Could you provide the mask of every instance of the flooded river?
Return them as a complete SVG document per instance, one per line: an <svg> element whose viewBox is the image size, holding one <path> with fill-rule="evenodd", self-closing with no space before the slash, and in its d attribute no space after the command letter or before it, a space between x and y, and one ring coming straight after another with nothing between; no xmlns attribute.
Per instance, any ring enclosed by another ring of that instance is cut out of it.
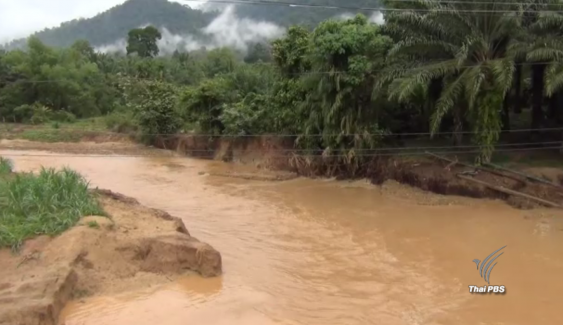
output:
<svg viewBox="0 0 563 325"><path fill-rule="evenodd" d="M0 154L13 159L17 170L34 170L41 166L56 167L69 166L83 174L95 186L106 188L137 198L144 205L164 210L183 219L192 235L212 245L222 253L224 272L223 277L208 279L193 276L156 288L144 288L118 296L90 298L70 303L63 312L61 325L217 325L221 324L264 325L272 324L339 325L373 324L404 325L438 324L451 325L498 325L563 324L561 294L563 290L563 214L550 210L518 211L500 202L458 199L451 204L429 204L450 200L431 195L422 200L409 199L409 193L398 196L377 187L358 182L300 179L283 182L253 181L213 176L213 172L241 168L220 163L183 158L99 157L77 157L69 154L51 155L45 152L0 150ZM490 285L505 285L506 294L470 294L467 286L488 284L479 276L474 259L483 260L492 252L504 246L503 253L490 276Z"/></svg>

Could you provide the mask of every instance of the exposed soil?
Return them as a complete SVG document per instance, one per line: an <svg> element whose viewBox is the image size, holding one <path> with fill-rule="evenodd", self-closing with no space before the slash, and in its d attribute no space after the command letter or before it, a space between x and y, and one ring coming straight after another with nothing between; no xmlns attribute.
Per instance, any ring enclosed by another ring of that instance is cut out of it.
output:
<svg viewBox="0 0 563 325"><path fill-rule="evenodd" d="M457 174L470 172L467 177L499 187L516 191L558 204L563 206L563 170L558 168L547 168L511 167L516 170L551 181L559 186L551 186L505 172L480 170L473 174L474 168L451 164L434 158L421 156L415 157L398 156L377 157L359 167L353 174L343 166L319 157L304 157L291 150L294 139L264 136L259 138L227 138L178 135L165 139L157 139L154 146L165 150L157 150L127 141L99 143L93 142L69 143L40 143L21 140L0 140L0 146L7 149L59 151L72 154L104 154L157 156L178 154L207 159L212 159L235 163L261 169L260 173L253 172L243 173L236 171L213 176L233 177L253 180L276 181L288 180L298 176L317 177L336 177L342 179L369 179L373 184L380 185L390 180L438 194L483 198L502 199L516 208L528 209L545 205L532 200L500 192L472 181L460 178ZM515 161L521 159L516 156Z"/></svg>
<svg viewBox="0 0 563 325"><path fill-rule="evenodd" d="M374 184L379 185L391 180L438 194L463 196L475 198L484 198L501 199L518 208L528 209L544 205L533 200L501 192L470 180L460 178L459 173L471 179L487 183L494 186L516 191L558 204L563 206L563 170L555 168L526 168L519 171L530 175L546 179L557 185L555 186L533 181L510 173L490 169L486 170L473 168L428 157L407 158L395 157L375 158L360 167L352 175L349 170L320 157L302 157L291 151L293 139L281 139L277 137L245 138L209 138L186 135L180 135L167 139L159 139L156 143L156 147L174 150L182 154L203 158L220 160L252 165L259 168L287 171L300 175L312 177L367 178Z"/></svg>
<svg viewBox="0 0 563 325"><path fill-rule="evenodd" d="M0 251L0 313L0 324L11 325L57 325L61 309L70 300L92 295L117 293L144 286L150 286L172 281L177 277L192 272L208 278L222 273L221 255L212 247L191 236L181 220L161 211L141 206L135 199L105 190L96 190L104 209L111 217L90 216L83 218L77 226L54 238L43 236L27 241L20 254L14 254L8 250Z"/></svg>

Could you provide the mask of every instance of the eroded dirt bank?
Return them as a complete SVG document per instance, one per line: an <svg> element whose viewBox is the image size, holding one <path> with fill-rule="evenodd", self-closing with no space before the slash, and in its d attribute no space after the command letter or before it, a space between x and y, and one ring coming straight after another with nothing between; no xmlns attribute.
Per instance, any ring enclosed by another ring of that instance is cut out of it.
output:
<svg viewBox="0 0 563 325"><path fill-rule="evenodd" d="M222 269L221 254L208 244L201 242L190 235L181 219L174 217L163 211L143 207L135 199L107 190L96 190L104 209L112 217L89 216L82 219L78 225L53 239L43 236L28 241L18 256L5 249L0 252L0 325L57 325L61 310L70 299L80 299L86 296L112 294L171 281L188 272L197 273L204 277L220 276Z"/></svg>
<svg viewBox="0 0 563 325"><path fill-rule="evenodd" d="M299 156L291 150L294 139L274 137L246 138L210 138L187 135L179 135L166 139L156 139L156 147L171 150L193 157L226 161L279 171L288 171L297 175L312 177L337 177L343 179L366 178L378 186L390 180L442 195L455 195L476 198L488 198L504 200L514 207L528 209L544 205L532 199L503 192L484 185L483 181L498 188L515 191L563 206L563 170L555 168L526 168L518 171L549 181L556 186L531 180L528 178L492 168L475 169L463 164L450 162L420 155L415 157L395 156L374 157L370 162L359 167L353 175L347 170L318 157L307 159ZM271 180L288 179L292 177L284 175ZM515 161L520 158L515 156ZM464 157L460 154L459 159Z"/></svg>

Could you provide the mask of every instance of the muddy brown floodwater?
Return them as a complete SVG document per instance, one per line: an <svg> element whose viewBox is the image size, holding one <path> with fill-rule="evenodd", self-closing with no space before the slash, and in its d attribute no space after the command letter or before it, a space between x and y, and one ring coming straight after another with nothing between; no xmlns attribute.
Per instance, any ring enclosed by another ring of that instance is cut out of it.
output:
<svg viewBox="0 0 563 325"><path fill-rule="evenodd" d="M399 325L442 324L446 325L507 324L563 324L561 296L563 289L563 213L553 210L518 211L501 202L446 198L402 188L386 189L355 182L301 179L279 182L253 181L213 176L213 172L240 168L221 163L174 157L149 158L131 157L78 157L34 151L4 151L0 154L13 158L17 170L35 170L41 166L54 167L69 166L85 175L93 185L119 192L137 198L143 205L164 210L183 219L191 234L219 249L223 257L224 276L208 279L191 276L177 282L110 297L93 297L70 303L63 312L61 325L140 325L229 324L252 325L285 324L328 325L382 324ZM505 285L508 293L502 295L469 294L468 286L487 284L479 275L473 259L483 259L492 252L507 245L490 277L491 285Z"/></svg>

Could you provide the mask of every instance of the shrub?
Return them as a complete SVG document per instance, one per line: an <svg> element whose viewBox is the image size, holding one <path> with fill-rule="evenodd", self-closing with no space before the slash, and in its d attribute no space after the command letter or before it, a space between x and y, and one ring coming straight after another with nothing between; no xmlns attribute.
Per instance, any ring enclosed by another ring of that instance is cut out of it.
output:
<svg viewBox="0 0 563 325"><path fill-rule="evenodd" d="M271 124L267 117L268 107L268 97L263 95L257 95L251 92L243 101L234 104L228 107L224 108L222 113L219 119L224 126L223 134L237 135L260 134L269 131L267 128Z"/></svg>
<svg viewBox="0 0 563 325"><path fill-rule="evenodd" d="M76 120L76 116L73 114L69 112L62 110L58 110L60 111L54 111L51 115L51 119L58 122L74 123Z"/></svg>
<svg viewBox="0 0 563 325"><path fill-rule="evenodd" d="M34 113L34 106L26 104L19 106L14 109L13 114L15 122L29 122L32 117Z"/></svg>
<svg viewBox="0 0 563 325"><path fill-rule="evenodd" d="M30 119L31 124L43 124L50 121L52 117L52 112L50 108L41 105L37 103L33 105L33 114Z"/></svg>
<svg viewBox="0 0 563 325"><path fill-rule="evenodd" d="M127 133L137 131L138 127L136 122L132 113L128 112L115 112L106 116L104 120L107 128L113 132L123 133Z"/></svg>
<svg viewBox="0 0 563 325"><path fill-rule="evenodd" d="M142 88L134 102L134 111L144 138L148 142L153 141L157 135L168 135L176 133L182 126L183 122L176 108L177 100L176 88L170 84L156 81L151 81L142 83Z"/></svg>
<svg viewBox="0 0 563 325"><path fill-rule="evenodd" d="M8 174L12 172L13 170L13 164L11 160L3 157L0 157L0 175Z"/></svg>

